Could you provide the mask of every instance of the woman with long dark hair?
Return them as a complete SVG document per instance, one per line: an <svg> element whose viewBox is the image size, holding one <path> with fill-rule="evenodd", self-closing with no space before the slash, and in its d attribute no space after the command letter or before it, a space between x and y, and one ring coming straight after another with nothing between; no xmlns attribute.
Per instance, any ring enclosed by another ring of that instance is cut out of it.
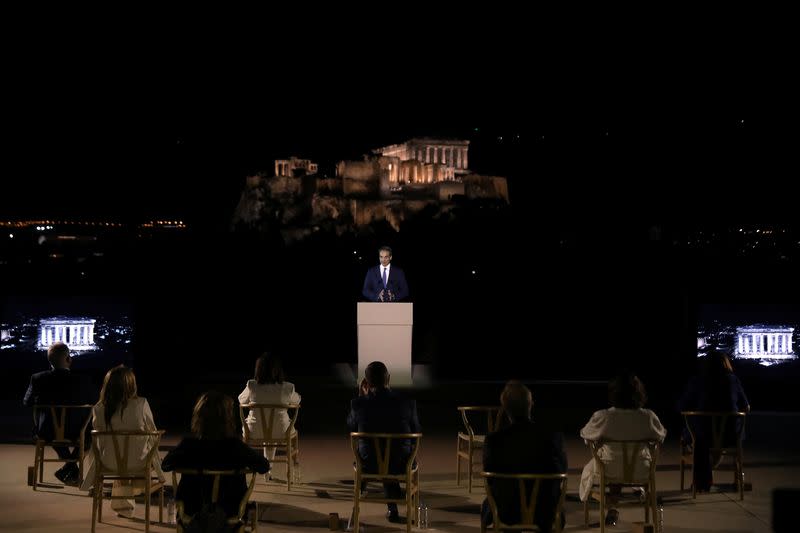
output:
<svg viewBox="0 0 800 533"><path fill-rule="evenodd" d="M750 405L741 383L733 371L733 367L726 353L711 349L702 362L701 373L691 378L679 403L679 411L742 412L750 412ZM698 421L692 421L695 435L695 443L693 473L693 482L698 492L709 492L713 483L713 468L719 457L711 457L710 448L711 433L708 425ZM730 427L725 438L732 442L740 427ZM684 428L683 437L684 444L692 441L688 428ZM736 424L742 424L743 420L739 419Z"/></svg>
<svg viewBox="0 0 800 533"><path fill-rule="evenodd" d="M209 391L201 396L195 404L191 423L192 437L186 438L164 458L162 466L165 471L184 468L190 469L235 470L249 468L259 473L266 473L269 468L269 462L255 450L242 442L237 436L233 417L234 407L232 398L215 391ZM185 514L193 515L201 509L204 503L210 502L213 478L188 474L182 476L176 492L176 499L183 502ZM224 510L226 516L235 516L242 499L247 490L246 480L244 474L223 477L220 482L218 505Z"/></svg>

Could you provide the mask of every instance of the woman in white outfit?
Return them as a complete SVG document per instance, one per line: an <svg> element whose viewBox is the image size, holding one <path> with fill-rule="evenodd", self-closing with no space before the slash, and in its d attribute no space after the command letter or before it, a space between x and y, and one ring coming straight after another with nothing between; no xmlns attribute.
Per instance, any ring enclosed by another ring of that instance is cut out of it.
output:
<svg viewBox="0 0 800 533"><path fill-rule="evenodd" d="M271 404L299 404L302 398L295 390L294 384L284 380L285 376L280 359L274 355L264 354L256 362L254 379L249 380L245 388L240 394L238 398L240 405L252 403ZM290 425L290 420L286 409L277 409L273 418L273 425L271 438L283 438ZM251 439L258 439L262 438L261 422L257 420L257 410L251 410L245 420ZM273 460L276 452L275 447L268 447L268 459ZM270 417L270 410L264 410L265 416Z"/></svg>
<svg viewBox="0 0 800 533"><path fill-rule="evenodd" d="M148 401L144 398L138 396L135 375L130 368L120 365L107 372L100 395L100 400L93 408L93 428L99 431L157 431ZM111 507L119 514L128 518L132 517L135 505L133 497L144 491L144 482L114 481L112 489L112 496L130 496L130 499L111 499ZM128 462L128 469L142 468L153 443L151 438L131 438ZM113 443L110 437L100 437L97 444L104 465L113 469L117 466ZM93 459L80 489L87 490L93 485L97 458ZM153 456L152 465L160 480L164 481L160 457L157 452ZM123 446L123 439L118 442Z"/></svg>
<svg viewBox="0 0 800 533"><path fill-rule="evenodd" d="M596 411L580 432L580 436L586 441L596 441L600 439L623 440L641 440L650 439L663 442L667 432L653 411L643 408L646 398L644 386L634 374L624 373L609 382L609 392L610 408ZM614 477L623 477L622 450L620 444L612 443L602 446L598 451L598 455L604 464L607 475ZM588 498L593 482L599 482L599 471L594 459L585 465L582 473L579 490L580 501L584 501ZM643 448L634 466L635 479L648 479L651 459L648 448ZM617 511L611 507L605 519L607 524L616 523ZM614 499L611 495L609 503L614 504Z"/></svg>

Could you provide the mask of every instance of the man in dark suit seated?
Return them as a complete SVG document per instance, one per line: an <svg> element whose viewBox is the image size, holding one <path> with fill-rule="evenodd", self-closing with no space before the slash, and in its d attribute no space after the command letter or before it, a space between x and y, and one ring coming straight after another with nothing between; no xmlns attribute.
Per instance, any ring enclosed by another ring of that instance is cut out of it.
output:
<svg viewBox="0 0 800 533"><path fill-rule="evenodd" d="M562 434L546 430L533 423L530 416L533 404L531 391L519 381L509 381L501 394L502 414L508 417L511 425L487 436L484 445L483 465L484 471L499 473L521 473L536 474L565 473L568 469ZM493 480L492 490L501 520L507 524L520 523L520 498L517 480ZM542 482L536 505L535 522L543 532L550 532L554 521L554 510L560 494L560 488L556 480ZM481 519L485 525L491 524L493 519L487 499L483 501ZM563 522L563 516L558 518Z"/></svg>
<svg viewBox="0 0 800 533"><path fill-rule="evenodd" d="M351 408L347 422L351 432L389 433L414 433L421 432L415 401L402 397L389 388L389 375L387 367L381 362L376 361L369 364L365 370L365 376L359 387L359 397L351 401ZM410 441L394 443L390 453L389 474L401 474L412 451ZM373 443L362 439L359 443L358 450L366 472L377 472L377 462ZM401 490L398 482L384 482L385 498L402 498ZM396 503L388 503L387 519L392 522L400 522Z"/></svg>
<svg viewBox="0 0 800 533"><path fill-rule="evenodd" d="M72 373L70 369L72 360L68 346L62 342L56 342L48 348L47 357L52 369L33 374L23 400L23 406L46 405L76 405L94 403L97 398L87 376ZM51 440L55 438L52 415L49 409L38 410L33 432L36 437L45 440ZM82 423L89 413L70 412L65 423L65 438L74 439L78 438ZM55 476L64 483L72 485L77 484L79 476L79 469L77 463L69 462L55 472ZM60 458L66 460L78 458L79 452L77 448L70 450L68 446L52 446Z"/></svg>

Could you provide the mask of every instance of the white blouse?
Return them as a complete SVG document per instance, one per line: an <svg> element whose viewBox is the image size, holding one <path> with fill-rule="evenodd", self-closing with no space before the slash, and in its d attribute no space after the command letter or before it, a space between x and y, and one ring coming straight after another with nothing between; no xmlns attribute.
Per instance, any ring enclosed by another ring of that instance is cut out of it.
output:
<svg viewBox="0 0 800 533"><path fill-rule="evenodd" d="M124 410L118 409L111 418L110 425L105 424L105 407L100 403L96 404L92 409L93 421L93 428L99 431L156 431L154 420L148 401L142 397L130 399ZM128 454L128 468L132 470L143 468L146 457L152 447L152 438L130 437L130 448ZM107 467L114 469L117 465L114 449L114 445L110 437L103 437L98 440L97 445L103 464ZM87 491L94 481L95 458L94 459L85 478L81 488ZM153 466L160 479L164 478L161 468L161 460L157 451L153 457ZM124 439L118 439L119 447L124 446ZM119 453L125 453L121 449Z"/></svg>
<svg viewBox="0 0 800 533"><path fill-rule="evenodd" d="M655 413L648 409L618 409L613 407L608 409L596 411L588 422L580 431L580 436L586 441L596 441L600 439L625 440L641 440L650 439L663 442L667 432ZM598 451L598 456L605 466L606 475L612 478L623 478L622 446L617 443L609 443L602 446ZM579 490L580 500L585 501L594 478L599 473L593 459L583 469ZM634 467L634 479L638 481L648 479L651 458L647 447L641 450Z"/></svg>
<svg viewBox="0 0 800 533"><path fill-rule="evenodd" d="M251 403L272 404L299 404L302 398L295 390L294 384L289 382L263 384L259 384L252 378L238 397L240 405ZM291 423L286 409L276 409L271 438L282 438L285 434ZM261 424L256 418L256 411L252 409L245 420L252 439L262 438ZM265 416L270 416L269 410L264 410Z"/></svg>

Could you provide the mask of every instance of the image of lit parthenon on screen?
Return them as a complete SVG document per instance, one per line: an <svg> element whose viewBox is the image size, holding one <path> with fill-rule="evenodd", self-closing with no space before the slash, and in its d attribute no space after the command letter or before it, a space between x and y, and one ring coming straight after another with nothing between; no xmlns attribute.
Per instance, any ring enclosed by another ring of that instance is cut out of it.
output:
<svg viewBox="0 0 800 533"><path fill-rule="evenodd" d="M96 350L97 346L95 342L95 325L96 319L83 317L79 318L69 317L53 317L39 320L39 344L40 348L46 348L58 341L66 343L72 351L79 351Z"/></svg>
<svg viewBox="0 0 800 533"><path fill-rule="evenodd" d="M737 327L734 345L734 354L735 358L752 359L766 359L785 360L794 359L798 356L794 351L793 340L794 327L757 324L747 326Z"/></svg>

